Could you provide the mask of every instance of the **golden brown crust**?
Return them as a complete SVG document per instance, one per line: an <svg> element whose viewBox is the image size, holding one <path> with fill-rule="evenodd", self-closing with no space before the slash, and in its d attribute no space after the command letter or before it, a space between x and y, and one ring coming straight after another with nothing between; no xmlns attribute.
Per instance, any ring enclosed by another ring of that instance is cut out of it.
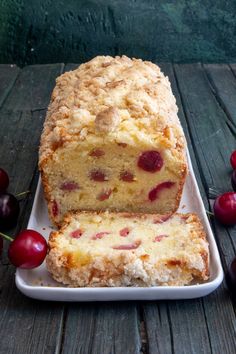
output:
<svg viewBox="0 0 236 354"><path fill-rule="evenodd" d="M154 147L157 142L175 151L180 158L185 146L185 138L177 114L177 108L174 97L171 91L169 80L163 74L158 66L152 63L138 59L131 59L124 56L116 58L99 56L89 62L81 65L78 69L63 74L56 81L56 86L53 91L41 139L39 162L40 169L43 168L43 162L45 158L50 156L57 148L68 142L80 140L93 135L95 131L94 121L98 113L105 110L112 106L116 111L116 115L121 120L122 125L109 139L120 137L122 142L122 131L132 131L140 141L147 136ZM132 145L132 135L129 141Z"/></svg>
<svg viewBox="0 0 236 354"><path fill-rule="evenodd" d="M182 169L182 178L180 180L179 187L176 199L175 209L173 211L173 215L176 212L179 206L182 195L184 185L188 172L188 170L187 161L186 164L183 164Z"/></svg>

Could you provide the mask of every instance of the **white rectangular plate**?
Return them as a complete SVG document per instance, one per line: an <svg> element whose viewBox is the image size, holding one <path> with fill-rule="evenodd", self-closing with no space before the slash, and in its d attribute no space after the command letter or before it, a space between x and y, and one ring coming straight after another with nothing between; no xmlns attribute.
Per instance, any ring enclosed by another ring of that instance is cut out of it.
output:
<svg viewBox="0 0 236 354"><path fill-rule="evenodd" d="M137 287L85 288L70 288L58 283L52 279L50 275L47 271L44 263L39 267L33 270L27 270L17 269L16 274L16 284L19 290L26 295L32 298L44 300L63 301L104 301L127 300L146 300L169 299L184 299L201 297L207 295L213 291L219 286L223 279L223 272L217 247L204 207L198 188L190 159L188 154L189 174L186 181L180 206L178 211L183 213L194 212L198 214L202 221L206 232L210 248L210 278L206 283L187 286L171 286L149 287ZM41 180L39 180L32 210L27 228L36 230L42 234L47 238L52 230L52 227L48 218L47 208L45 202L42 189Z"/></svg>

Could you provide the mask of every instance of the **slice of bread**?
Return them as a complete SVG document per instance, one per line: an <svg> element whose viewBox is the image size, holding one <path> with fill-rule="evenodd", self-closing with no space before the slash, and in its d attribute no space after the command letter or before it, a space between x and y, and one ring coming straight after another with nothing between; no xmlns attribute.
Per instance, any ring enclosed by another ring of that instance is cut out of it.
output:
<svg viewBox="0 0 236 354"><path fill-rule="evenodd" d="M48 270L56 280L72 287L138 286L183 285L202 282L209 278L209 251L205 233L198 217L194 214L176 214L170 217L162 215L101 212L78 212L68 214L61 229L51 233L49 240L49 251L46 262Z"/></svg>

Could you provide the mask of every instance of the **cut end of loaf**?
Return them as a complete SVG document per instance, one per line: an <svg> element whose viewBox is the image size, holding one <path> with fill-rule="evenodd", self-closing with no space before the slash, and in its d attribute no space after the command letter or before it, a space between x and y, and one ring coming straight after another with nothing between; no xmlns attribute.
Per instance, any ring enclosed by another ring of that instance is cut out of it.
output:
<svg viewBox="0 0 236 354"><path fill-rule="evenodd" d="M164 150L148 150L147 146L133 146L110 143L95 146L86 142L76 145L68 146L57 150L51 160L45 165L42 177L48 203L49 213L54 224L60 225L65 214L72 210L102 210L139 212L148 213L156 212L162 214L173 213L178 207L186 173L186 166L184 161L176 160ZM147 158L152 158L151 163Z"/></svg>
<svg viewBox="0 0 236 354"><path fill-rule="evenodd" d="M77 213L68 215L62 228L50 235L49 244L50 249L47 258L47 266L54 279L71 287L98 286L136 286L185 285L207 280L209 276L209 256L208 245L204 231L199 219L195 214L177 214L170 217L161 215L101 212L102 213L88 212Z"/></svg>

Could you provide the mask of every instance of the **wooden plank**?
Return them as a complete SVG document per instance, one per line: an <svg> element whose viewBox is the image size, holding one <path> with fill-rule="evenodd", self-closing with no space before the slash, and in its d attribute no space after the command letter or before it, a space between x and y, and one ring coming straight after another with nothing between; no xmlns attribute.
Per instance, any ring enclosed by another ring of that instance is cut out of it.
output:
<svg viewBox="0 0 236 354"><path fill-rule="evenodd" d="M140 324L138 316L138 308L135 303L125 304L109 303L111 304L94 304L92 303L87 305L79 304L67 304L66 321L64 327L64 338L61 349L62 353L79 353L83 354L90 353L96 354L121 353L129 353L131 354L140 353L141 341L139 331ZM67 64L65 67L65 71L72 70L78 67L79 64Z"/></svg>
<svg viewBox="0 0 236 354"><path fill-rule="evenodd" d="M197 146L191 142L194 140L194 136L192 134L191 124L191 120L186 119L186 116L184 112L183 103L179 93L174 73L171 65L166 63L161 65L163 70L169 78L172 86L173 92L176 98L177 103L179 110L178 115L184 130L187 141L193 167L200 191L206 210L210 209L212 204L211 195L209 190L212 186L209 187L207 183L203 184L206 180L203 172L201 162L198 157L198 154L196 154ZM227 230L220 225L218 225L218 229L220 230L220 234L225 233L227 242L225 243L222 239L221 248L222 252L224 256L223 262L226 270L226 265L228 264L234 253L232 253L232 246L229 242L227 235ZM222 190L225 183L225 177L221 186L215 189ZM231 167L228 172L231 173ZM231 233L235 231L232 229ZM225 117L226 121L227 119L226 115ZM215 188L215 186L212 187Z"/></svg>
<svg viewBox="0 0 236 354"><path fill-rule="evenodd" d="M15 193L30 190L34 174L37 168L37 162L39 139L41 134L43 122L45 117L45 112L42 108L48 104L51 92L55 82L55 78L62 72L63 64L55 64L42 66L43 70L40 72L41 65L27 67L22 70L17 78L14 86L0 110L0 136L1 142L0 147L1 167L5 169L8 173L10 178L10 184L9 191ZM25 199L21 201L21 212L17 227L9 231L14 235L19 228L27 209L23 208L28 204L29 199L32 203L32 195L28 195ZM5 251L3 254L2 264L9 264ZM28 95L32 91L32 100L28 102ZM27 108L31 107L31 111ZM37 83L37 88L34 84Z"/></svg>
<svg viewBox="0 0 236 354"><path fill-rule="evenodd" d="M4 64L0 64L0 108L8 95L10 91L13 86L17 76L19 74L20 70L16 65Z"/></svg>
<svg viewBox="0 0 236 354"><path fill-rule="evenodd" d="M232 129L235 136L236 134L236 78L231 69L228 65L224 64L204 64L203 66L206 71L214 93L215 93L216 98L228 116L229 122L225 121Z"/></svg>
<svg viewBox="0 0 236 354"><path fill-rule="evenodd" d="M236 76L236 63L230 63L229 65L234 75Z"/></svg>
<svg viewBox="0 0 236 354"><path fill-rule="evenodd" d="M17 192L24 190L31 189L32 193L21 204L21 213L17 227L12 231L12 235L18 229L26 226L32 203L37 181L37 174L34 173L37 169L37 155L39 139L45 114L45 110L33 111L27 110L29 107L33 109L45 107L49 99L45 92L49 92L54 84L55 76L59 75L61 70L61 65L49 65L46 70L43 70L43 74L47 79L46 81L42 80L42 76L40 70L36 70L32 67L21 72L15 86L0 110L0 138L1 142L0 147L0 156L1 164L9 172L11 183L10 191ZM57 304L35 301L28 298L20 294L16 288L14 282L14 275L15 271L14 267L6 265L0 267L0 334L1 340L0 353L15 353L19 354L36 353L48 353L57 352L60 342L63 329L64 313L64 306L61 304ZM29 77L33 77L38 86L35 94L37 97L28 106L26 92L28 92L26 76L25 71ZM18 89L18 94L16 100L18 105L14 105L14 100L12 97L16 96ZM19 89L19 82L24 83L22 90ZM44 86L48 84L50 89ZM33 74L29 72L32 68Z"/></svg>
<svg viewBox="0 0 236 354"><path fill-rule="evenodd" d="M235 146L235 139L226 123L227 117L220 107L211 90L204 72L200 64L195 66L188 64L184 65L176 65L176 71L188 122L196 155L200 163L207 186L219 189L225 188L230 189L230 181L225 172L230 172L229 163L229 155ZM224 147L222 150L222 142Z"/></svg>
<svg viewBox="0 0 236 354"><path fill-rule="evenodd" d="M230 301L229 294L225 285L225 280L223 286L219 287L215 292L204 298L203 304L207 323L208 325L208 330L212 353L218 354L219 353L230 354L236 352L236 338L235 313L232 302Z"/></svg>
<svg viewBox="0 0 236 354"><path fill-rule="evenodd" d="M147 346L149 354L168 354L173 352L172 347L173 349L172 332L171 325L168 313L168 303L165 301L153 302L147 302L143 307L143 314L145 326L147 337Z"/></svg>
<svg viewBox="0 0 236 354"><path fill-rule="evenodd" d="M187 142L191 160L194 171L203 200L206 209L209 209L209 203L206 195L204 185L203 187L203 182L201 178L199 165L197 160L195 154L191 141L190 133L189 130L188 123L186 120L185 115L183 109L181 98L179 93L172 64L166 63L162 63L160 66L164 74L168 76L170 81L173 93L176 99L176 103L178 108L178 116L179 118L184 131Z"/></svg>
<svg viewBox="0 0 236 354"><path fill-rule="evenodd" d="M228 118L219 105L212 91L203 69L200 64L186 64L184 65L175 65L176 76L180 90L185 113L189 126L192 143L204 177L207 186L222 189L230 189L229 172L229 156L235 144L235 139L226 123ZM225 284L203 300L203 304L207 323L212 353L231 353L236 351L235 327L232 325L235 321L235 315L233 305L229 299L229 293L224 289ZM225 266L228 260L234 256L236 250L232 247L233 241L233 235L230 230L223 227L214 221L215 234L223 262ZM223 252L227 248L227 255Z"/></svg>
<svg viewBox="0 0 236 354"><path fill-rule="evenodd" d="M34 353L40 354L45 353L49 354L54 353L57 346L58 338L62 333L63 304L59 303L55 303L41 302L30 299L21 294L16 288L14 282L14 275L15 269L11 266L7 267L0 267L0 329L1 339L0 352L1 354L8 353L27 354Z"/></svg>
<svg viewBox="0 0 236 354"><path fill-rule="evenodd" d="M198 160L205 183L206 189L212 188L226 191L231 190L230 175L232 170L229 163L230 154L234 148L235 144L235 139L230 130L227 124L228 118L224 111L220 107L212 91L207 78L200 64L193 65L187 64L185 65L175 65L176 72L187 121L189 122L190 135L195 153ZM223 255L226 248L228 250L227 254L232 258L235 252L231 245L234 244L233 237L229 238L228 235L230 229L222 227L215 222L215 227L219 229L220 236L217 239ZM224 237L221 236L224 232Z"/></svg>
<svg viewBox="0 0 236 354"><path fill-rule="evenodd" d="M62 305L56 305L54 310L50 312L52 305L27 299L17 292L13 283L13 267L0 267L0 276L1 291L0 296L0 332L1 338L7 333L11 333L9 344L6 338L0 348L0 352L25 353L59 352L104 353L122 352L126 353L138 353L141 347L139 330L140 320L138 313L138 307L134 304L90 304L86 305L76 304L68 304L68 313L64 311ZM144 305L144 318L146 322L149 352L154 353L184 352L193 353L221 352L230 353L235 350L235 342L231 337L234 333L233 325L235 318L232 305L225 290L222 288L204 300L192 300L184 302L170 302L148 303ZM18 137L11 146L10 141L13 137L14 129L10 127L9 134L6 130L7 124L4 129L4 145L8 144L11 162L4 153L3 161L5 165L13 167L19 158L19 168L22 167L25 152L18 149L11 151L15 145L23 144L23 151L29 143L26 137L26 146ZM39 116L45 112L22 112L10 112L3 106L2 113L6 122L12 119L22 132L21 139L29 133L24 123L34 118L42 123L43 119ZM217 225L219 237L223 235L220 245L223 256L225 251L229 259L234 252L226 228L220 229ZM199 144L193 144L192 159L196 151L197 159L196 166L202 166L202 160L197 152ZM188 120L185 127L190 129L190 136L195 143L192 125L192 120ZM13 190L17 190L18 179L15 179L17 169L12 175ZM27 156L30 165L34 166L35 151ZM25 334L21 335L20 327L29 329L30 339ZM36 178L31 177L31 185L35 186ZM28 210L29 198L27 198L24 210ZM20 177L26 174L26 170L19 171ZM28 215L24 214L21 221L25 222ZM201 98L201 86L199 90L195 89ZM191 114L198 113L196 106ZM212 101L211 95L209 94L206 99ZM209 181L203 173L204 182ZM188 88L191 94L192 82ZM208 188L208 183L200 188ZM206 319L202 315L205 310ZM217 109L221 110L216 101ZM179 87L180 80L177 75ZM38 128L34 125L34 131ZM26 183L22 177L22 183ZM61 340L62 331L64 335ZM186 94L190 94L187 89ZM37 140L37 135L33 139ZM209 330L210 343L208 337ZM40 134L39 128L37 134Z"/></svg>
<svg viewBox="0 0 236 354"><path fill-rule="evenodd" d="M37 168L38 152L39 140L45 115L45 111L28 112L12 111L1 109L0 112L0 127L1 125L0 138L1 142L0 147L1 166L8 172L10 179L9 192L16 194L20 192L29 190L32 192L20 201L20 214L17 227L8 232L13 235L21 228L27 213L28 217L31 209L25 207L30 203L32 203L36 185L31 185ZM6 252L4 252L4 255L2 260L3 264L9 264ZM18 130L18 134L15 134L16 130L16 125ZM23 226L27 226L25 222ZM3 242L7 245L7 241ZM6 251L6 247L3 248Z"/></svg>
<svg viewBox="0 0 236 354"><path fill-rule="evenodd" d="M38 65L28 66L22 69L22 71L20 75L17 79L11 94L7 99L4 105L5 109L18 110L33 110L46 109L50 99L51 92L55 84L55 79L59 74L62 70L62 64L49 64L47 65Z"/></svg>
<svg viewBox="0 0 236 354"><path fill-rule="evenodd" d="M109 354L116 353L139 354L141 346L138 325L138 317L136 305L131 303L101 303L97 304L84 304L86 305L77 304L69 305L64 335L64 340L62 349L62 353L79 354L93 353L94 354Z"/></svg>
<svg viewBox="0 0 236 354"><path fill-rule="evenodd" d="M196 300L164 302L156 303L146 303L143 307L145 321L148 341L149 354L182 353L210 353L210 345L208 337L208 330L201 298ZM178 114L185 133L193 165L205 204L208 208L208 202L204 187L202 184L197 163L192 145L187 123L185 117L172 66L171 64L162 64L161 67L165 74L169 77L179 110ZM202 325L199 327L199 322Z"/></svg>
<svg viewBox="0 0 236 354"><path fill-rule="evenodd" d="M1 109L0 112L0 124L1 128L0 135L1 143L0 148L1 164L8 172L10 179L10 183L9 190L14 193L18 193L24 191L28 188L34 172L37 165L39 141L45 116L45 110L32 112L28 111L12 111ZM16 126L17 128L17 135L16 132Z"/></svg>
<svg viewBox="0 0 236 354"><path fill-rule="evenodd" d="M234 331L230 324L234 322L234 311L228 295L225 289L225 284L220 289L213 294L202 300L190 300L186 302L173 302L157 304L148 304L144 306L144 317L145 315L149 352L152 353L176 353L180 352L189 353L210 353L213 347L213 352L217 353L217 347L220 342L220 348L224 348L225 352L230 353L230 346L234 347L235 343L232 339ZM195 166L195 160L194 155L191 151L191 147L192 143L190 137L192 137L191 125L192 121L190 122L185 121L185 116L181 107L177 89L173 75L169 65L164 65L163 70L170 78L180 111L179 114L189 144L190 152L193 163ZM218 317L220 319L225 305L227 309L225 317L225 323L218 333L211 330L217 326ZM230 242L226 234L227 240L227 250L226 254L230 253L232 258L232 247L229 247ZM201 192L206 204L209 204L206 198L205 188L201 187ZM222 242L222 248L225 252L225 242ZM227 340L216 338L220 335ZM201 162L198 158L198 164L201 168ZM198 184L201 181L197 173ZM225 299L223 306L222 303L222 298ZM223 333L227 330L231 334ZM186 92L191 91L190 86ZM188 127L190 127L190 131L188 134ZM226 318L229 315L230 321ZM227 342L229 336L231 340ZM164 339L166 334L167 340ZM207 185L205 185L207 191Z"/></svg>
<svg viewBox="0 0 236 354"><path fill-rule="evenodd" d="M205 323L204 316L201 315L204 313L200 300L187 300L185 301L176 301L152 303L144 307L144 314L146 322L148 339L148 348L150 354L159 354L174 353L189 354L191 353L206 354L211 352L207 329Z"/></svg>
<svg viewBox="0 0 236 354"><path fill-rule="evenodd" d="M27 169L28 165L35 166L37 157L37 147L45 112L44 111L34 112L25 111L27 112L13 111L8 108L13 108L15 111L16 106L11 107L13 100L11 96L2 111L2 118L4 137L3 135L4 142L0 151L0 157L7 147L11 154L11 161L17 160L18 164L12 166L11 179L12 185L14 189L13 192L18 191L18 186L24 186L24 189L27 189L30 181L29 176L32 178L31 174L22 172L22 176L21 180L17 174L17 168L24 165ZM136 308L134 304L131 311L128 307L122 311L114 309L120 323L123 323L122 319L128 322L132 322L132 328L135 328L136 335L130 344L130 352L140 352L137 350L133 351L133 346L136 345L139 349L139 336L137 328L137 319L134 315ZM96 337L97 329L96 327L94 334L94 342L96 347L110 347L114 344L110 339L110 344L108 343L107 336ZM100 314L100 324L104 324L104 330L108 334L111 328L106 328L107 319L109 316L110 311L107 311L106 318L101 311ZM29 88L24 87L23 97L21 101L18 97L17 106L18 108L24 108L25 95ZM77 317L83 326L89 323L88 317L84 318L83 312L80 312L81 316ZM67 317L67 322L68 326L73 325L73 311L69 311ZM32 138L30 134L27 135L27 129L29 126L32 131L38 131ZM5 156L3 160L4 164L8 166L9 160L9 156ZM14 138L14 127L17 125L19 129L18 134ZM93 344L90 337L86 337L88 346L94 345ZM25 81L25 72L18 82ZM68 343L66 340L63 346L65 352ZM31 102L30 107L35 109L35 104ZM113 330L115 331L117 327L117 323L114 323ZM27 217L27 212L24 212L23 219ZM8 127L8 123L11 118L11 127ZM35 326L39 323L37 319L35 319ZM36 332L32 332L33 338L36 336ZM42 105L39 107L43 107L45 103L41 101ZM60 344L58 341L57 345L60 349ZM27 197L26 203L30 204ZM25 165L25 160L27 161L27 167ZM90 304L89 311L92 311ZM122 334L121 327L118 327ZM70 69L73 67L71 66L66 68ZM86 340L84 344L86 347Z"/></svg>

